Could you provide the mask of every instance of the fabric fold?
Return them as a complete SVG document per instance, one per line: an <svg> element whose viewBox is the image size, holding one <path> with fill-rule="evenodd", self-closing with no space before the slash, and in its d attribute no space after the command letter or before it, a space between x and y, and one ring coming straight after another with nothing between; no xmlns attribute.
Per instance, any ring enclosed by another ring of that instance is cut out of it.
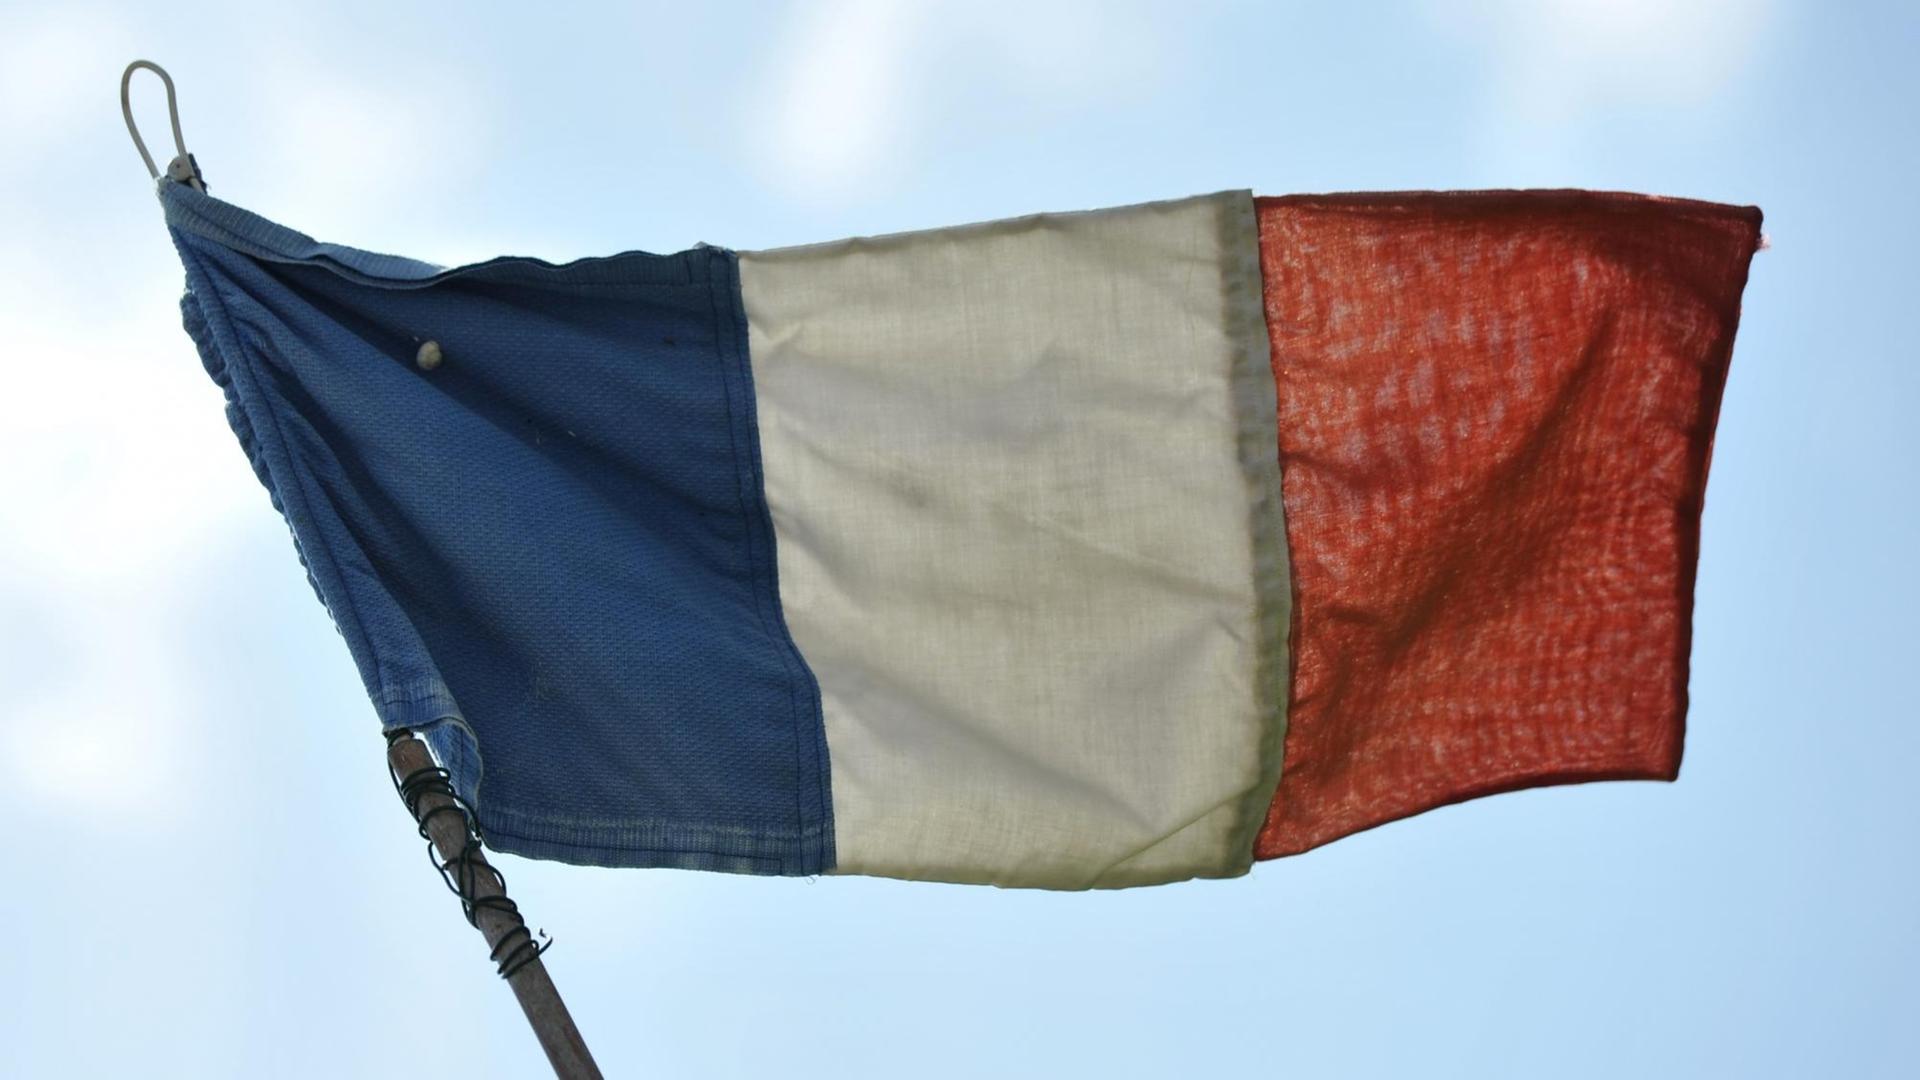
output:
<svg viewBox="0 0 1920 1080"><path fill-rule="evenodd" d="M1110 887L1244 873L1278 774L1284 721L1288 590L1270 371L1252 196L1234 193L741 254L741 271L784 610L821 686L832 769L840 872L1056 888Z"/></svg>
<svg viewBox="0 0 1920 1080"><path fill-rule="evenodd" d="M1626 194L1534 191L1296 196L1259 199L1261 245L1297 606L1287 766L1257 846L1262 859L1295 853L1388 821L1477 796L1529 787L1605 779L1674 779L1680 766L1686 709L1693 589L1708 459L1760 216L1758 209Z"/></svg>
<svg viewBox="0 0 1920 1080"><path fill-rule="evenodd" d="M770 524L761 494L757 441L734 256L714 247L661 256L637 252L563 265L512 257L453 269L321 243L174 182L160 195L189 280L182 313L208 369L227 395L231 424L288 523L316 591L339 627L385 727L421 728L475 812L487 843L498 850L581 863L810 875L832 866L832 830L817 689L780 616ZM427 341L441 359L429 369L415 361Z"/></svg>

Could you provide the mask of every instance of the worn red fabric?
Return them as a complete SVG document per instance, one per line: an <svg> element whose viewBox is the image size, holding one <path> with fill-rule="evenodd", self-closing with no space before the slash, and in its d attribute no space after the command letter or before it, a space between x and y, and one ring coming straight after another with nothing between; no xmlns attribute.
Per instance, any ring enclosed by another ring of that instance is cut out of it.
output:
<svg viewBox="0 0 1920 1080"><path fill-rule="evenodd" d="M1594 779L1674 779L1682 751L1700 514L1715 423L1760 217L1758 209L1630 195L1577 192L1473 192L1279 197L1258 200L1265 298L1276 383L1284 500L1295 581L1294 674L1283 778L1255 847L1260 859L1290 854L1430 808L1505 790Z"/></svg>

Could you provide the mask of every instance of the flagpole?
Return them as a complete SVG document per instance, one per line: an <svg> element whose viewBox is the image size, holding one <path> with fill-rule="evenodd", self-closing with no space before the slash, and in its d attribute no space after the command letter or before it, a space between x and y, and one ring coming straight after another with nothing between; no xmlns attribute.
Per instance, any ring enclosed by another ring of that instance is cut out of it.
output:
<svg viewBox="0 0 1920 1080"><path fill-rule="evenodd" d="M540 957L542 949L505 893L504 880L484 858L468 807L452 793L445 771L437 767L425 743L406 729L388 732L388 765L401 794L422 833L429 841L449 885L460 897L470 921L482 932L493 958L512 989L559 1080L600 1080L601 1074Z"/></svg>

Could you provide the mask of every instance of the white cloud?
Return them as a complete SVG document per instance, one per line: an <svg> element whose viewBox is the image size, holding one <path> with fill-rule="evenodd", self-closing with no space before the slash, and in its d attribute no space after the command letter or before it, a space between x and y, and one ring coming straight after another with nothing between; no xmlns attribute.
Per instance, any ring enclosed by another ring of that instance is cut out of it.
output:
<svg viewBox="0 0 1920 1080"><path fill-rule="evenodd" d="M0 687L0 788L31 807L100 821L132 809L160 816L185 804L176 776L179 748L192 741L193 713L184 707L178 672L189 668L169 586L237 527L239 513L260 511L265 503L220 416L219 393L198 370L172 304L180 289L177 276L153 282L139 294L154 299L116 319L87 318L56 283L0 274L0 316L15 355L33 359L9 369L7 393L0 395L0 506L0 571L12 610L0 627L0 647L31 650L49 669Z"/></svg>
<svg viewBox="0 0 1920 1080"><path fill-rule="evenodd" d="M69 661L58 679L9 702L0 726L0 774L9 800L98 826L156 825L184 810L193 795L178 782L184 752L202 742L180 682L181 661L166 624L148 605L116 590L81 595L68 590L59 597L59 622L38 629L55 637L41 646Z"/></svg>
<svg viewBox="0 0 1920 1080"><path fill-rule="evenodd" d="M122 68L131 54L128 38L119 21L90 7L50 7L27 15L9 16L0 37L0 132L11 155L42 150L42 144L96 123L110 106ZM150 150L162 165L172 155L169 133L161 145L150 145Z"/></svg>
<svg viewBox="0 0 1920 1080"><path fill-rule="evenodd" d="M261 116L269 118L261 145L249 149L263 185L249 193L249 203L286 216L293 227L324 239L354 243L342 237L379 236L379 242L361 245L417 256L409 247L443 231L434 215L452 193L479 176L492 148L482 111L485 99L481 88L456 69L417 59L407 62L407 80L370 86L338 78L321 56L306 53L272 58L260 71Z"/></svg>
<svg viewBox="0 0 1920 1080"><path fill-rule="evenodd" d="M143 295L155 298L124 324L103 326L60 315L54 303L38 304L37 291L22 283L4 282L0 294L26 301L0 305L14 355L34 358L9 370L8 392L0 397L0 503L29 509L0 520L0 550L12 565L32 568L34 579L50 587L151 578L225 528L242 509L255 509L257 501L232 481L245 467L232 435L220 421L219 393L200 371L172 304L181 290L177 276L151 283Z"/></svg>
<svg viewBox="0 0 1920 1080"><path fill-rule="evenodd" d="M1463 29L1490 46L1497 67L1493 88L1502 109L1526 119L1565 121L1589 107L1614 103L1692 105L1711 98L1739 77L1756 56L1772 14L1771 0L1491 0L1467 5L1436 5L1430 10L1437 22Z"/></svg>
<svg viewBox="0 0 1920 1080"><path fill-rule="evenodd" d="M778 53L792 59L764 85L752 137L778 185L804 195L828 194L856 186L864 175L882 167L887 155L903 153L908 134L903 118L909 89L907 66L915 52L923 10L889 0L833 0L804 7Z"/></svg>
<svg viewBox="0 0 1920 1080"><path fill-rule="evenodd" d="M1168 53L1187 17L1174 12L1076 0L1048 3L946 2L902 3L897 0L833 0L805 6L768 54L780 59L750 90L746 154L759 164L770 187L804 199L847 199L883 188L907 174L924 132L939 130L956 104L984 100L1010 125L1026 124L1035 115L1147 92L1164 76Z"/></svg>
<svg viewBox="0 0 1920 1080"><path fill-rule="evenodd" d="M1052 103L1091 103L1119 95L1144 92L1166 74L1165 67L1182 42L1178 30L1197 21L1192 11L1121 4L1108 0L1047 0L1043 2L975 2L954 4L951 27L984 62L979 75L998 83L1010 80L1017 93Z"/></svg>

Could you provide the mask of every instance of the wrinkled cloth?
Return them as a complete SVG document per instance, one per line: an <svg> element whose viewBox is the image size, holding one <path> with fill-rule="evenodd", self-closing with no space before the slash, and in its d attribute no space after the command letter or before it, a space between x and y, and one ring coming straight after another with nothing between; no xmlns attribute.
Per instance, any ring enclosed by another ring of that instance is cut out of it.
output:
<svg viewBox="0 0 1920 1080"><path fill-rule="evenodd" d="M1281 765L1289 588L1253 198L1245 191L1077 213L1054 214L740 255L783 608L822 688L841 872L1069 889L1244 874Z"/></svg>
<svg viewBox="0 0 1920 1080"><path fill-rule="evenodd" d="M1674 779L1681 761L1701 512L1712 440L1760 217L1758 209L1587 191L1300 196L1260 199L1261 242L1289 535L1295 577L1294 676L1283 777L1257 844L1260 858L1291 854L1394 819L1477 796L1534 786L1606 779Z"/></svg>
<svg viewBox="0 0 1920 1080"><path fill-rule="evenodd" d="M1582 191L1253 197L1244 191L763 251L633 252L561 265L510 257L449 269L314 240L166 179L158 190L189 281L182 314L239 437L357 667L383 727L422 730L495 849L570 862L777 874L847 873L1044 888L1116 887L1229 875L1407 815L1485 794L1547 784L1677 776L1684 738L1693 587L1708 458L1760 216L1754 208Z"/></svg>
<svg viewBox="0 0 1920 1080"><path fill-rule="evenodd" d="M763 497L735 256L711 247L662 256L637 252L562 265L509 257L451 270L317 242L178 183L163 183L160 196L189 281L182 312L209 372L227 393L229 420L290 528L313 585L344 637L384 727L422 729L494 849L571 862L792 874L818 873L832 866L831 810L818 691L780 619L770 523ZM439 346L440 366L425 371L416 360L427 341Z"/></svg>

